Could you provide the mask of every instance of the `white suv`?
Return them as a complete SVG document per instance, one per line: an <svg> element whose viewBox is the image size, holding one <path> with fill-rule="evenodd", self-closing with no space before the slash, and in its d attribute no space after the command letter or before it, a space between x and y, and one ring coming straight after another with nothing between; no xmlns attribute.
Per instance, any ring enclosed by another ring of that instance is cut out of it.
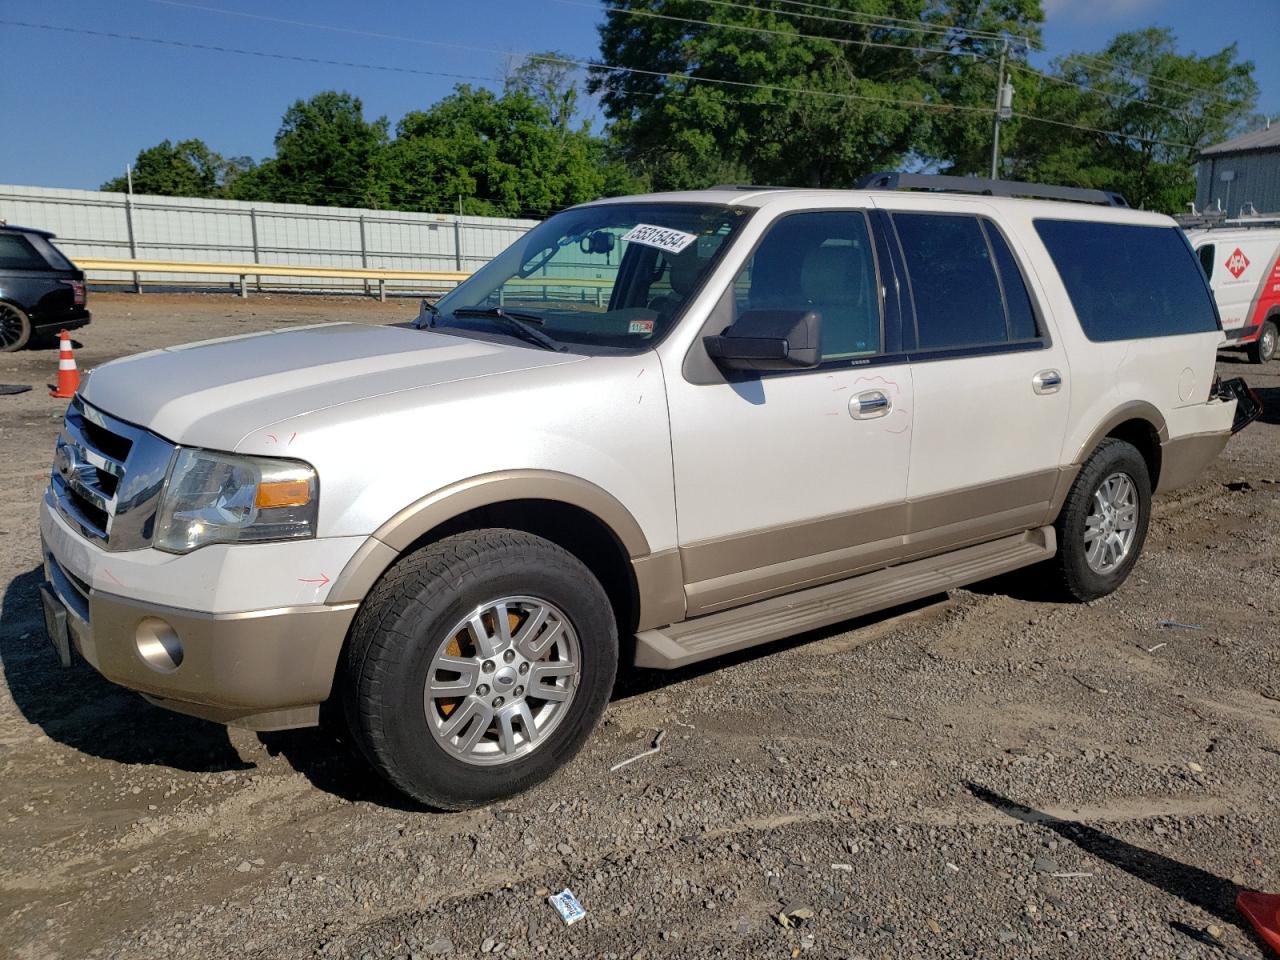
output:
<svg viewBox="0 0 1280 960"><path fill-rule="evenodd" d="M484 803L535 784L575 754L607 703L619 663L674 668L1040 562L1065 594L1087 600L1117 589L1139 557L1153 495L1191 481L1228 441L1238 403L1215 389L1215 352L1223 336L1206 283L1183 234L1168 217L1134 211L1106 193L1003 183L880 174L868 190L728 188L597 201L550 217L425 313L420 328L332 324L199 343L118 360L96 369L69 408L41 514L49 631L65 662L78 653L108 678L178 711L267 730L317 723L323 704L341 704L353 738L373 766L410 796L445 809Z"/></svg>

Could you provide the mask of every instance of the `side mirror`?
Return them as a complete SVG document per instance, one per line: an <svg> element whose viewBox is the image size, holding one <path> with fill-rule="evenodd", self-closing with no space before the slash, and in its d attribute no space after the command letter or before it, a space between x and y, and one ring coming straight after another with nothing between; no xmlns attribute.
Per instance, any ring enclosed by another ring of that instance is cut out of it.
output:
<svg viewBox="0 0 1280 960"><path fill-rule="evenodd" d="M821 315L815 311L795 310L753 310L741 313L736 321L720 335L704 337L703 341L708 354L719 366L726 369L763 371L808 368L818 366L821 325Z"/></svg>

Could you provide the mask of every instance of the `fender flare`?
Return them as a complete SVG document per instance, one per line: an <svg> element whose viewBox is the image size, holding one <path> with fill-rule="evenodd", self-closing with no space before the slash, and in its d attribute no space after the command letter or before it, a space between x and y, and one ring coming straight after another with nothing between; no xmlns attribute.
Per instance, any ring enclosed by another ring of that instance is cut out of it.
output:
<svg viewBox="0 0 1280 960"><path fill-rule="evenodd" d="M325 602L329 605L361 601L387 568L416 541L446 522L478 508L516 500L541 500L558 502L577 507L594 516L613 532L632 561L650 556L650 546L638 522L624 505L601 487L575 476L554 471L525 469L494 472L462 480L440 489L406 506L382 524L356 552L334 581Z"/></svg>

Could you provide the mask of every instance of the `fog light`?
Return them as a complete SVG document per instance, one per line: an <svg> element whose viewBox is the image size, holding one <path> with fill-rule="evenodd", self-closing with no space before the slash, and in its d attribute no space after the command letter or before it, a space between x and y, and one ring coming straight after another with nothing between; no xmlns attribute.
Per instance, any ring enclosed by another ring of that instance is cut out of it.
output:
<svg viewBox="0 0 1280 960"><path fill-rule="evenodd" d="M158 618L148 617L139 623L135 635L137 650L142 659L152 668L163 673L173 672L182 664L184 654L182 645L177 633L168 623Z"/></svg>

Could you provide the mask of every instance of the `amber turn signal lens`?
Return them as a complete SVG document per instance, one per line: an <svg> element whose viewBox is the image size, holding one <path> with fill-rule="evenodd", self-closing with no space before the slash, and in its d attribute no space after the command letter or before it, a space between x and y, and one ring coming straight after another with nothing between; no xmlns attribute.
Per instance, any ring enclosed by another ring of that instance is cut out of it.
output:
<svg viewBox="0 0 1280 960"><path fill-rule="evenodd" d="M310 483L305 480L285 480L259 483L255 500L256 507L262 509L303 506L310 502Z"/></svg>

